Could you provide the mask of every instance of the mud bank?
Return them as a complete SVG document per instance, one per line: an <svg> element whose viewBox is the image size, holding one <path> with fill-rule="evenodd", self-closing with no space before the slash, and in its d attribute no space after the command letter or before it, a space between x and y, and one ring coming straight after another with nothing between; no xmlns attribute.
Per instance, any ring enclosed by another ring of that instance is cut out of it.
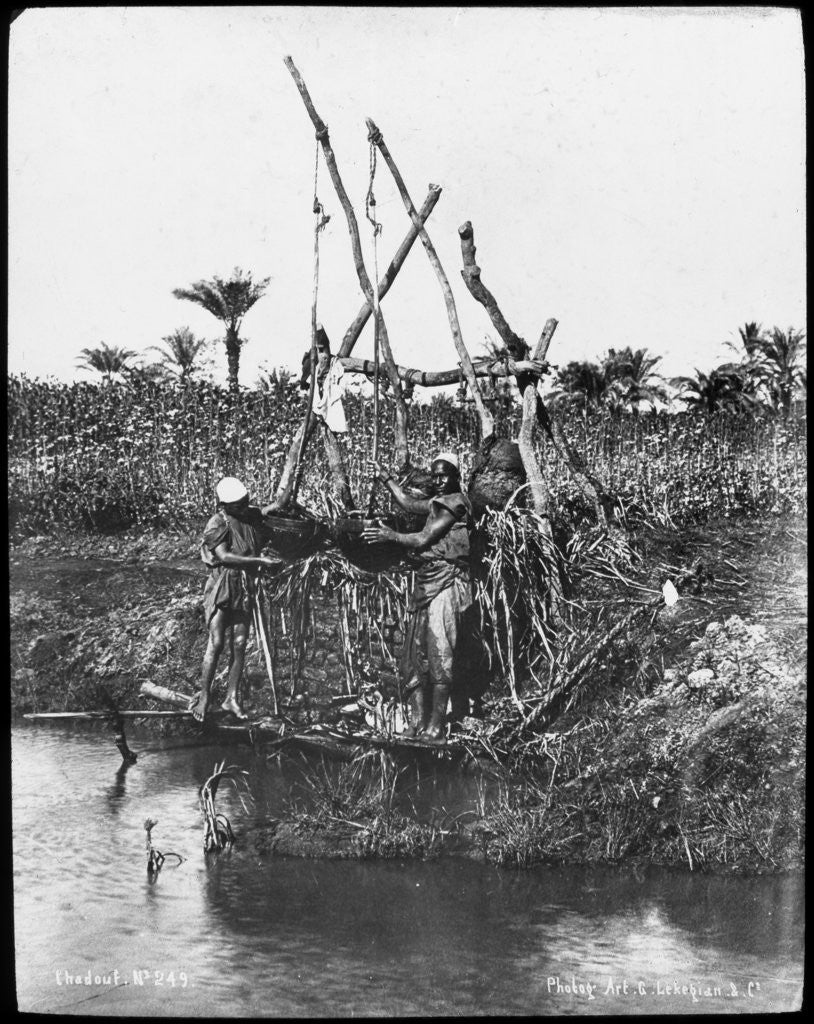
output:
<svg viewBox="0 0 814 1024"><path fill-rule="evenodd" d="M338 817L357 824L342 827L313 815L271 824L265 834L249 837L260 853L291 856L350 857L430 857L452 851L506 866L523 867L538 863L592 863L649 862L692 870L779 871L798 868L803 862L805 753L805 596L798 593L805 576L805 534L777 522L734 524L669 539L660 552L688 564L702 551L712 584L662 614L646 639L638 638L625 677L598 675L574 708L509 754L505 782L497 796L474 809L466 822L423 822L393 814L370 793L340 794ZM193 693L206 639L200 598L204 579L193 528L186 534L143 534L105 539L102 551L93 539L66 535L31 540L11 550L11 694L14 713L99 708L110 698L121 707L152 707L137 692L145 680ZM276 667L286 711L299 725L330 720L345 686L331 596L315 594L314 635L298 682L287 677L292 655L283 636L276 641ZM269 710L268 684L259 651L250 646L247 662L248 707L262 714ZM473 723L470 742L487 750L505 709L503 698L494 695L482 724ZM186 731L194 727L176 723L159 728Z"/></svg>

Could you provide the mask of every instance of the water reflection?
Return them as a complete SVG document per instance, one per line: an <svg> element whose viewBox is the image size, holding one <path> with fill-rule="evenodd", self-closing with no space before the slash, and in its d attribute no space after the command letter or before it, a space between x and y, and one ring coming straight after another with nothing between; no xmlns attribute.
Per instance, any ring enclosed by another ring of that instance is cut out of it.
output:
<svg viewBox="0 0 814 1024"><path fill-rule="evenodd" d="M118 814L126 794L126 779L127 773L132 766L131 762L123 761L115 774L113 783L107 792L107 803L110 813L114 816Z"/></svg>
<svg viewBox="0 0 814 1024"><path fill-rule="evenodd" d="M220 857L204 860L198 788L222 757L252 770L255 805L248 821L232 788L222 788L217 801L244 839L252 817L280 816L301 766L283 758L266 766L248 750L152 743L129 771L112 770L109 737L29 730L14 734L15 921L21 1006L43 1010L146 1015L282 1015L698 1012L691 997L656 994L666 984L763 985L747 997L720 996L702 1007L708 1011L791 1008L800 989L803 935L801 882L794 877L742 879L644 870L569 868L516 873L453 858L431 863L309 861L258 856L247 841ZM66 968L162 971L163 985L128 986L97 993L55 985L54 970ZM424 775L412 794L424 806L458 807L474 797L470 782L456 785L454 774ZM147 882L144 821L155 818L154 843L188 858L177 869L168 861L153 884ZM625 982L645 985L645 995L614 990ZM177 981L179 970L191 980L185 988Z"/></svg>

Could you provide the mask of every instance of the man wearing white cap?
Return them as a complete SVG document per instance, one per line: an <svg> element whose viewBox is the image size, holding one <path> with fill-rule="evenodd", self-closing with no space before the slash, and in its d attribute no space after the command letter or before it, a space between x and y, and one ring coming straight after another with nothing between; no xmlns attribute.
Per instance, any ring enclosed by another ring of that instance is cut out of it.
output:
<svg viewBox="0 0 814 1024"><path fill-rule="evenodd" d="M386 527L373 527L363 530L362 539L370 543L387 542L398 544L410 550L420 562L408 607L409 620L406 627L401 669L409 704L410 722L408 734L419 735L436 742L443 741L448 701L461 696L453 691L453 672L455 657L461 646L461 620L472 603L470 578L468 521L471 511L468 499L462 492L457 454L443 450L434 457L431 468L433 495L428 498L413 497L389 474L376 463L376 470L399 505L410 514L426 514L425 524L418 533L400 533Z"/></svg>
<svg viewBox="0 0 814 1024"><path fill-rule="evenodd" d="M225 642L227 631L231 630L231 661L227 681L227 692L222 708L244 721L247 717L240 702L239 691L252 612L252 603L255 599L255 576L260 568L279 568L280 561L260 555L267 537L264 527L264 517L276 507L271 504L262 509L250 504L248 491L241 481L233 477L224 477L217 483L216 492L220 508L208 522L204 532L201 554L210 570L204 593L204 610L209 632L209 638L203 661L200 692L191 700L190 709L195 719L202 722L208 710L211 688Z"/></svg>

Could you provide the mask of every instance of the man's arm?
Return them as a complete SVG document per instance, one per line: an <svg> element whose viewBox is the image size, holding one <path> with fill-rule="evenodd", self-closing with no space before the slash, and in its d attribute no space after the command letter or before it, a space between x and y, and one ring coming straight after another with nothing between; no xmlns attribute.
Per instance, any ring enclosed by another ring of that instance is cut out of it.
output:
<svg viewBox="0 0 814 1024"><path fill-rule="evenodd" d="M429 498L418 498L407 494L392 474L382 468L379 462L374 462L374 468L378 477L385 485L392 496L400 507L405 511L412 514L421 514L428 515L430 506Z"/></svg>
<svg viewBox="0 0 814 1024"><path fill-rule="evenodd" d="M421 531L414 533L400 533L388 527L368 527L361 533L361 538L364 542L371 543L391 542L416 552L425 550L444 537L456 522L454 515L446 509L441 508L431 521L427 522Z"/></svg>
<svg viewBox="0 0 814 1024"><path fill-rule="evenodd" d="M279 565L278 561L263 556L257 557L242 556L231 553L224 542L217 545L214 550L214 554L219 563L224 566L231 568L257 568L262 567L275 568Z"/></svg>

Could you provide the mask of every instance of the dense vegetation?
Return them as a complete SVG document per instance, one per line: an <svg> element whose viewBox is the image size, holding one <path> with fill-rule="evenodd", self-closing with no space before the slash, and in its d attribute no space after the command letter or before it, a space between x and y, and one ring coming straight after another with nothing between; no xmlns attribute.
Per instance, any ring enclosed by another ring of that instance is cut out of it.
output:
<svg viewBox="0 0 814 1024"><path fill-rule="evenodd" d="M8 378L8 439L10 518L15 535L46 532L55 523L109 531L132 525L178 525L200 520L211 509L214 484L224 473L242 477L257 497L272 495L290 441L301 420L303 400L295 385L272 377L265 387L235 393L206 381L75 383ZM617 499L627 518L644 516L666 525L747 514L802 511L806 500L805 406L787 417L698 411L631 414L589 405L561 407L557 413L570 440ZM465 477L477 443L477 419L469 405L444 397L411 407L411 440L414 462L426 465L436 449L451 446L461 451ZM353 491L360 500L369 487L372 423L370 401L351 391L346 398L350 432L341 440ZM320 446L314 445L307 454L301 501L322 513L329 471ZM548 446L543 451L557 508L574 511L582 505L581 493L562 462ZM515 436L519 411L507 397L494 400L499 433ZM385 426L382 451L387 451L389 427ZM393 418L385 400L385 425Z"/></svg>
<svg viewBox="0 0 814 1024"><path fill-rule="evenodd" d="M541 861L642 859L677 865L772 870L797 866L802 859L804 760L804 668L798 652L805 627L799 571L805 560L806 438L799 331L765 333L746 324L743 361L670 383L684 399L677 404L645 350L611 352L601 364L569 364L559 372L549 405L571 443L615 500L617 520L632 528L624 537L602 533L568 467L542 437L537 443L551 490L560 556L550 558L535 512L518 508L482 520L493 551L477 584L492 678L483 721L467 720L465 742L509 773L505 790L480 808L465 844L495 863L523 866ZM256 499L271 497L304 408L304 397L287 373L269 373L254 389L225 388L197 377L202 341L182 329L164 339L177 365L174 378L113 367L127 352L100 353L101 384L8 379L8 430L12 573L12 701L17 710L86 708L111 699L129 707L145 678L193 692L204 638L198 577L191 569L156 569L156 559L187 560L196 553L198 529L213 507L215 481L226 473L244 478ZM275 677L290 674L289 712L301 727L325 720L334 688L390 698L407 582L399 574L363 577L333 550L290 565L272 594ZM351 769L353 786L327 778L330 815L292 813L297 843L305 831L325 856L336 814L360 823L353 856L432 855L440 844L435 829L392 812L383 778L364 779ZM479 422L464 392L410 405L412 461L425 467L439 447L458 450L467 480L479 439ZM340 440L355 499L365 502L371 483L372 402L352 389L345 399L350 432ZM329 469L319 443L308 449L300 501L318 514L328 514ZM498 379L484 388L501 436L517 436L520 413L511 389ZM546 601L558 571L567 584L568 609L555 634ZM382 452L392 451L392 403L384 395ZM673 609L662 607L663 581L676 580L682 601ZM255 668L256 711L267 712L263 671ZM762 626L778 602L780 627L767 636ZM58 562L87 552L89 563ZM94 559L113 557L105 572Z"/></svg>

